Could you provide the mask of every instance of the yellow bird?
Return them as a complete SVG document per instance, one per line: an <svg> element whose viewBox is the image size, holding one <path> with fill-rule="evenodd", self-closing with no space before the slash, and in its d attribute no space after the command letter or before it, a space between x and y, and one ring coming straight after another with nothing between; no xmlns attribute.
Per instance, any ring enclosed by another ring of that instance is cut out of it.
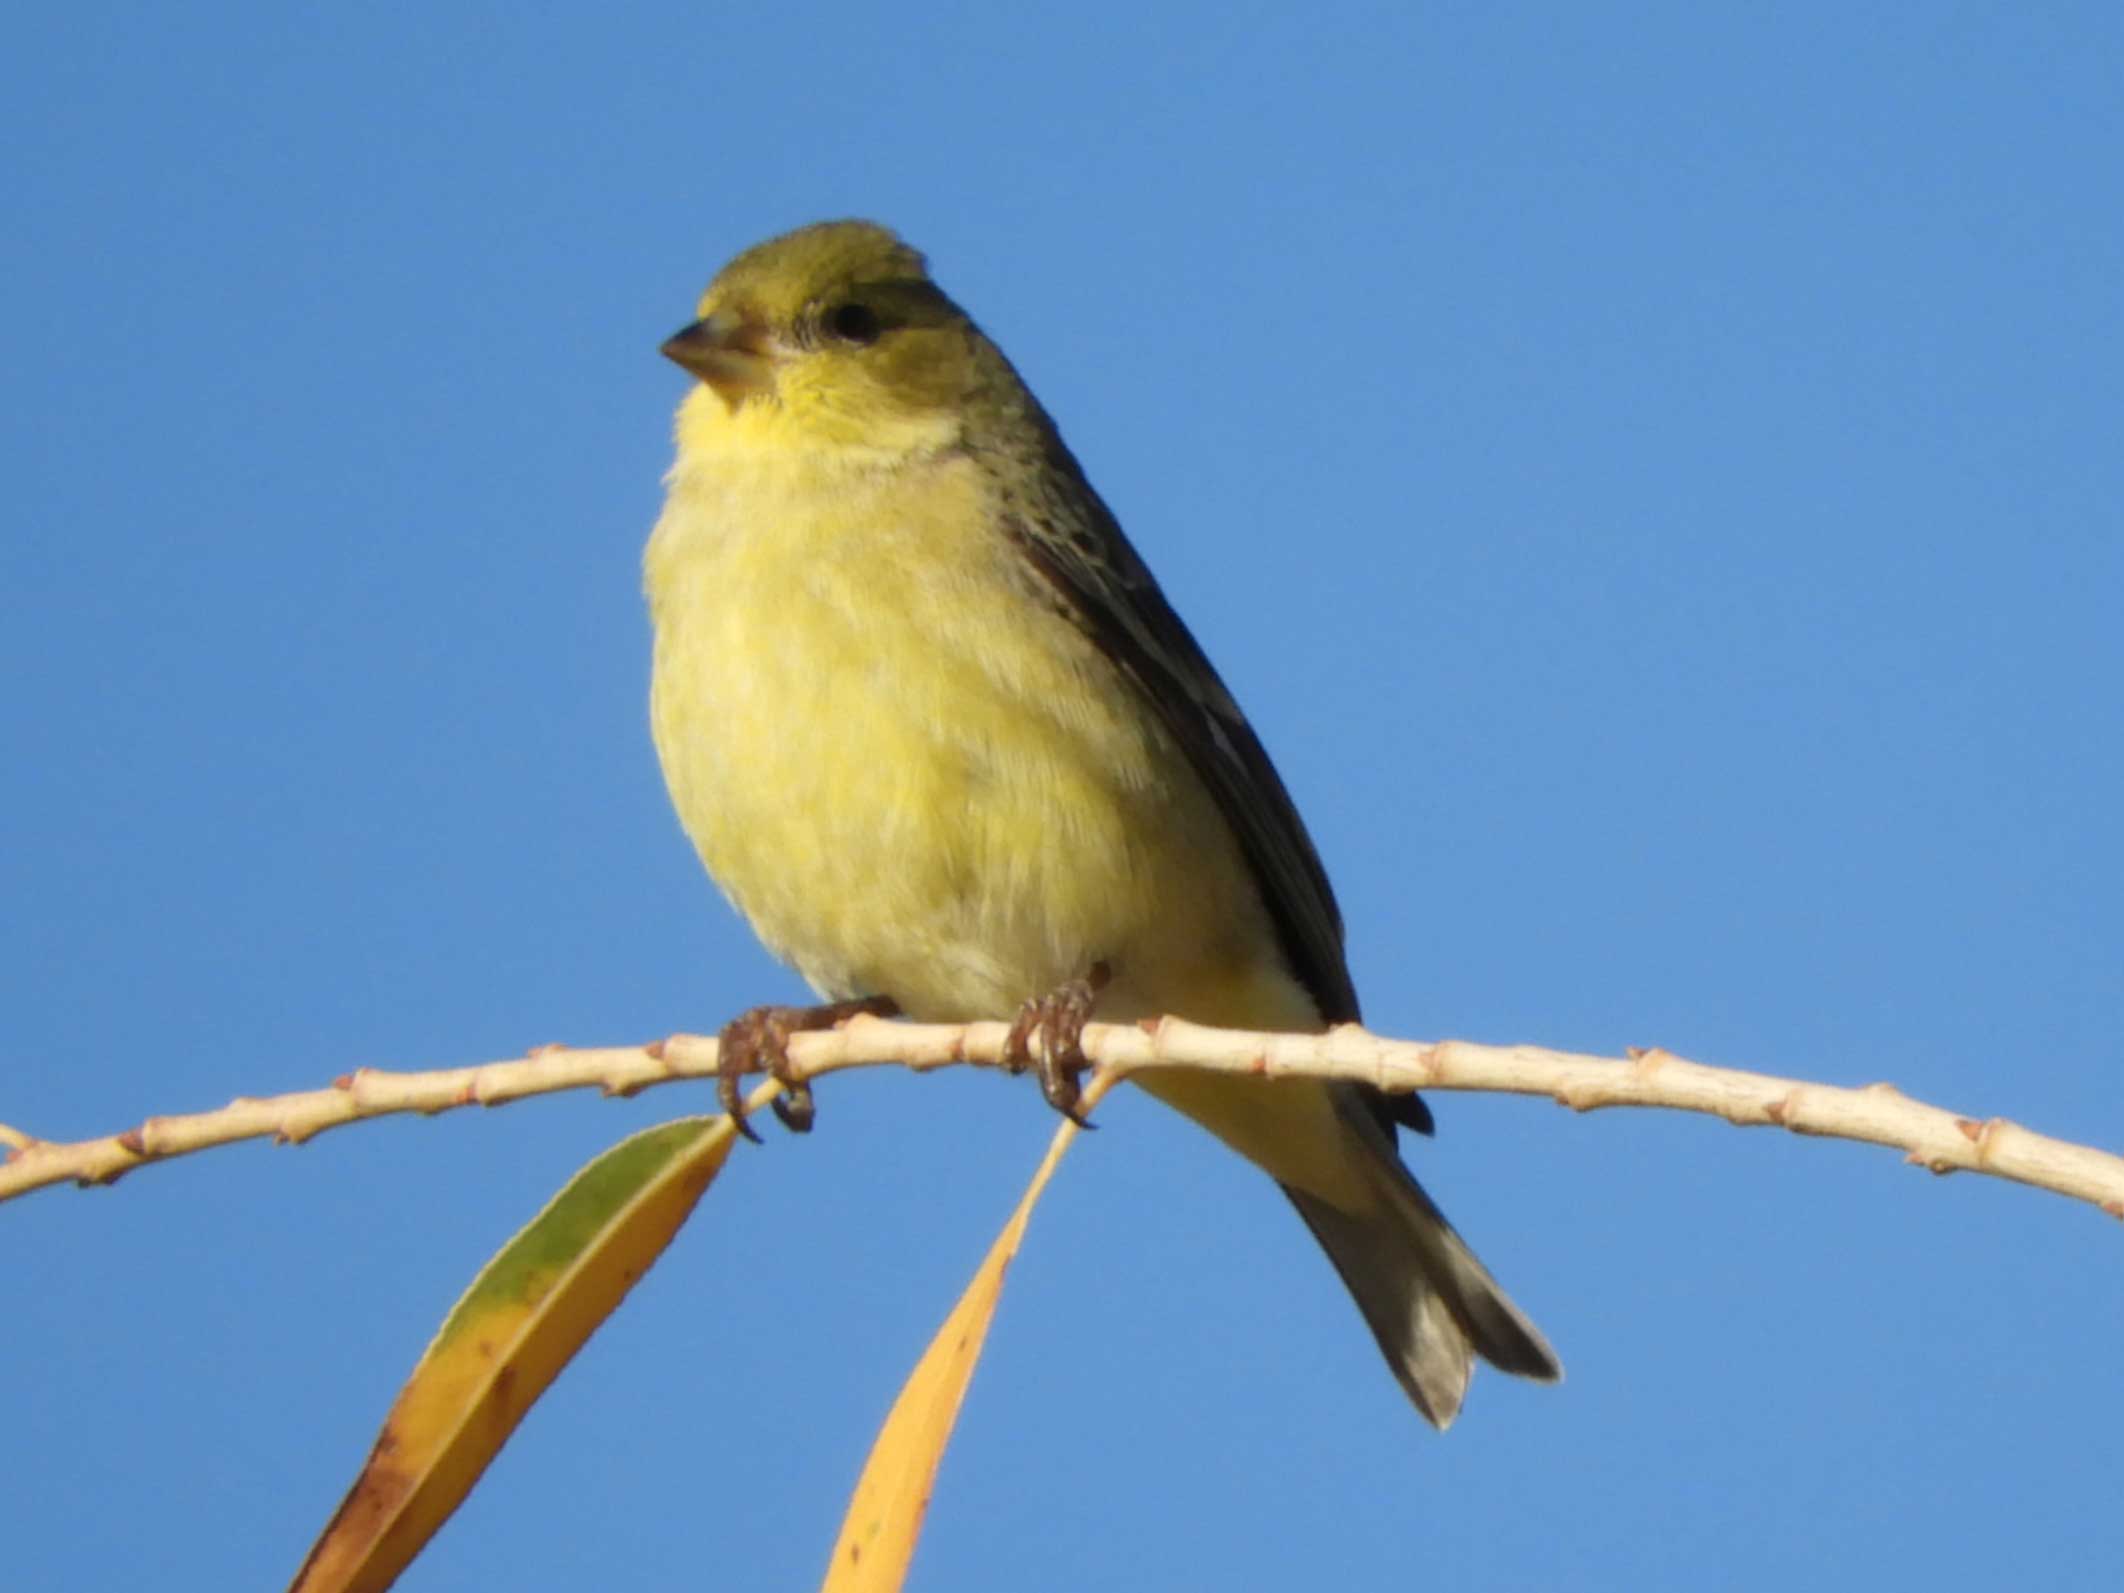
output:
<svg viewBox="0 0 2124 1593"><path fill-rule="evenodd" d="M1254 1030L1314 1031L1359 1017L1335 898L1302 822L1252 728L1006 356L930 278L923 257L883 227L850 220L810 226L753 247L725 267L664 353L700 380L680 404L666 504L645 551L645 583L655 631L651 718L675 809L710 873L763 940L830 1004L816 1009L758 1008L725 1031L728 1066L783 1065L787 1033L863 1009L954 1022L1020 1012L1014 1040L1058 1106L1073 1110L1078 1035L1091 1006L1114 1021L1166 1015ZM1408 1396L1441 1429L1457 1414L1476 1354L1508 1372L1553 1381L1558 1360L1398 1159L1395 1124L1430 1131L1426 1107L1355 1085L1217 1077L1174 1070L1136 1080L1276 1178L1335 1265Z"/></svg>

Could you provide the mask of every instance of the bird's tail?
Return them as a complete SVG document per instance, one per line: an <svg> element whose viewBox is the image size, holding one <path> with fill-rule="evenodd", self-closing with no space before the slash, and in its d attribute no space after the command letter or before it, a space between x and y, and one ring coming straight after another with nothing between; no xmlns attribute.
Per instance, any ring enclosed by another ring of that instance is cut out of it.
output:
<svg viewBox="0 0 2124 1593"><path fill-rule="evenodd" d="M1353 1212L1286 1184L1285 1191L1339 1272L1400 1383L1423 1416L1439 1429L1447 1428L1460 1409L1476 1354L1504 1371L1547 1382L1561 1379L1561 1364L1543 1336L1510 1299L1402 1163L1386 1135L1363 1133L1378 1198L1368 1210Z"/></svg>

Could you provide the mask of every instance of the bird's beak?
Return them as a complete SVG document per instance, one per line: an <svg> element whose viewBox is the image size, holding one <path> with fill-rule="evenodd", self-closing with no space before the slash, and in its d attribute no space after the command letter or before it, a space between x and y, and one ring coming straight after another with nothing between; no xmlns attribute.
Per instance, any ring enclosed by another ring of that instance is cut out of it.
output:
<svg viewBox="0 0 2124 1593"><path fill-rule="evenodd" d="M660 352L710 386L733 411L746 397L771 393L774 388L773 360L766 327L726 308L700 319L664 341Z"/></svg>

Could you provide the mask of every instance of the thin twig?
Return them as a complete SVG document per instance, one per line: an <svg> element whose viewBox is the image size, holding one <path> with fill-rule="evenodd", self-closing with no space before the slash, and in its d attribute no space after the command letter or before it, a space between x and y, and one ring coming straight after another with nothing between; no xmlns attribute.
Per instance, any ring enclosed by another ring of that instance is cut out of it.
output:
<svg viewBox="0 0 2124 1593"><path fill-rule="evenodd" d="M1153 1067L1190 1067L1252 1076L1338 1078L1372 1083L1388 1090L1471 1090L1547 1096L1578 1111L1611 1106L1661 1107L1902 1149L1908 1161L1937 1173L1974 1170L2068 1195L2124 1219L2124 1157L2040 1135L2001 1118L1978 1119L1916 1102L1885 1083L1849 1088L1700 1065L1659 1050L1634 1051L1624 1059L1449 1041L1430 1043L1382 1038L1351 1024L1315 1036L1218 1030L1169 1019L1152 1026L1091 1024L1082 1038L1088 1058L1121 1074ZM320 1090L234 1102L216 1111L150 1118L124 1133L69 1144L5 1135L12 1148L0 1168L0 1201L55 1183L107 1184L142 1164L255 1137L295 1144L341 1124L405 1112L428 1114L582 1087L625 1096L658 1084L713 1075L718 1047L712 1038L680 1034L641 1048L542 1048L523 1058L417 1074L361 1068ZM800 1077L862 1066L901 1065L921 1072L954 1064L999 1065L1007 1024L917 1025L859 1016L838 1030L793 1035L789 1055Z"/></svg>

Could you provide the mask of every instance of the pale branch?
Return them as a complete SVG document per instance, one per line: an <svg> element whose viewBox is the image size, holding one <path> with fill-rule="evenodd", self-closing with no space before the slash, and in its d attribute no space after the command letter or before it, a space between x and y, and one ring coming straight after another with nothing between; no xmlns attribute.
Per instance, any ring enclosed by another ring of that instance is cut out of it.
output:
<svg viewBox="0 0 2124 1593"><path fill-rule="evenodd" d="M1857 1140L1902 1149L1908 1162L1936 1172L1984 1172L2090 1202L2124 1219L2124 1157L2041 1135L2000 1118L1974 1119L1912 1100L1885 1083L1848 1088L1696 1064L1656 1049L1619 1059L1454 1041L1427 1043L1382 1038L1351 1024L1318 1035L1229 1032L1168 1019L1153 1025L1089 1025L1084 1050L1099 1067L1121 1076L1147 1068L1186 1067L1265 1078L1339 1078L1371 1083L1389 1091L1470 1090L1545 1096L1580 1111L1609 1106L1651 1106L1706 1113L1742 1125L1776 1125L1801 1134ZM234 1102L216 1111L150 1118L121 1134L70 1143L49 1142L1 1126L0 1201L57 1182L109 1183L139 1165L253 1137L295 1144L343 1123L407 1112L429 1114L580 1087L626 1096L658 1084L713 1075L719 1049L712 1038L681 1035L642 1048L542 1048L523 1058L416 1074L362 1068L319 1090ZM1008 1024L919 1025L859 1016L835 1031L796 1033L788 1048L796 1073L807 1078L857 1066L902 1065L920 1072L953 1064L1000 1065Z"/></svg>

